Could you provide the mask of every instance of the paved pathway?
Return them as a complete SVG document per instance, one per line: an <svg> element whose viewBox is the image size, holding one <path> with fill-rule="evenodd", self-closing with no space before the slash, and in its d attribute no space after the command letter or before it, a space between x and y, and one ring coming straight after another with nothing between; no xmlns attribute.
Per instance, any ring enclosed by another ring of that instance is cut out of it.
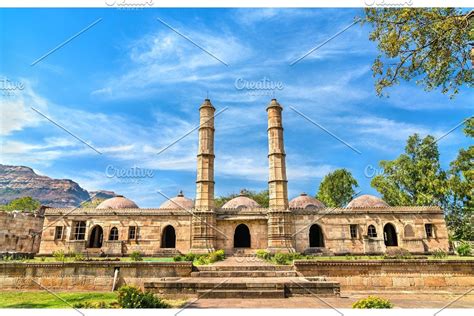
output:
<svg viewBox="0 0 474 316"><path fill-rule="evenodd" d="M321 298L313 297L293 297L282 299L207 299L203 298L191 304L190 308L331 308L330 306L337 308L350 308L353 303L359 299L367 297L370 293L353 293L341 298L331 297L325 297ZM460 297L460 295L446 294L397 293L377 294L371 294L388 299L394 304L396 308L441 308ZM463 297L448 307L450 308L474 308L474 293Z"/></svg>

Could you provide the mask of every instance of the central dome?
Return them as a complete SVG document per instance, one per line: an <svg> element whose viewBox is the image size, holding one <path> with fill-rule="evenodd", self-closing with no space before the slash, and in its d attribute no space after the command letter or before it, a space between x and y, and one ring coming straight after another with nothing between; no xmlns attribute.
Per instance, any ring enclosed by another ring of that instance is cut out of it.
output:
<svg viewBox="0 0 474 316"><path fill-rule="evenodd" d="M371 195L364 194L354 199L350 202L348 203L347 208L382 208L389 207L389 205L384 201L381 198Z"/></svg>
<svg viewBox="0 0 474 316"><path fill-rule="evenodd" d="M180 191L177 196L170 199L161 204L159 208L162 209L191 209L194 207L194 203L192 199L185 197L182 191Z"/></svg>
<svg viewBox="0 0 474 316"><path fill-rule="evenodd" d="M139 208L136 203L129 199L128 199L121 195L120 195L115 196L115 197L107 199L100 203L96 208L97 209L115 209L134 208Z"/></svg>
<svg viewBox="0 0 474 316"><path fill-rule="evenodd" d="M301 193L301 195L293 199L289 202L289 208L298 208L302 209L309 208L307 209L314 208L325 208L325 205L320 201L313 197L309 196L305 193Z"/></svg>
<svg viewBox="0 0 474 316"><path fill-rule="evenodd" d="M261 207L256 201L252 199L245 195L245 194L242 190L240 194L240 195L230 200L223 205L222 208L232 209L239 208L256 208Z"/></svg>

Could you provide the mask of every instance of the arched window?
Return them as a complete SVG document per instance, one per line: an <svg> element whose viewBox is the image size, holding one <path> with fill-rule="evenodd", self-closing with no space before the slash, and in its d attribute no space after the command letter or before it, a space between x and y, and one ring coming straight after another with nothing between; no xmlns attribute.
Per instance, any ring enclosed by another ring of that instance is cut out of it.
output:
<svg viewBox="0 0 474 316"><path fill-rule="evenodd" d="M404 237L415 237L415 235L413 227L411 225L407 224L404 228Z"/></svg>
<svg viewBox="0 0 474 316"><path fill-rule="evenodd" d="M119 235L118 234L118 229L115 227L113 227L110 231L109 237L109 241L119 240L118 239Z"/></svg>
<svg viewBox="0 0 474 316"><path fill-rule="evenodd" d="M101 226L97 225L93 227L93 228L91 231L88 244L88 248L100 248L102 247L103 237L103 230Z"/></svg>
<svg viewBox="0 0 474 316"><path fill-rule="evenodd" d="M374 225L369 225L368 228L368 237L372 237L373 238L377 237L377 234L376 229Z"/></svg>
<svg viewBox="0 0 474 316"><path fill-rule="evenodd" d="M234 235L234 248L250 248L251 246L251 237L249 228L244 224L240 224L236 227Z"/></svg>
<svg viewBox="0 0 474 316"><path fill-rule="evenodd" d="M398 243L396 231L395 227L392 224L388 223L384 226L383 233L384 231L384 242L386 246L398 246Z"/></svg>

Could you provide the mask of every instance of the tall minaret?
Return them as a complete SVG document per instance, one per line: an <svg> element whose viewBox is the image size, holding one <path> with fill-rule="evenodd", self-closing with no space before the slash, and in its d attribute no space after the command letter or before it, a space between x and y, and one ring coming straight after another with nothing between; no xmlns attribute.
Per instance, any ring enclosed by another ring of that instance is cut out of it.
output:
<svg viewBox="0 0 474 316"><path fill-rule="evenodd" d="M214 206L214 142L214 115L215 109L209 99L205 99L199 110L200 114L199 139L197 159L197 189L196 194L195 209L199 211L206 211L213 210Z"/></svg>
<svg viewBox="0 0 474 316"><path fill-rule="evenodd" d="M287 183L285 157L284 143L283 138L282 115L282 106L273 98L267 108L268 118L268 136L269 152L268 156L269 162L269 199L270 197L269 208L273 210L287 210L289 206L288 201Z"/></svg>
<svg viewBox="0 0 474 316"><path fill-rule="evenodd" d="M203 103L199 108L200 116L199 135L197 161L197 169L196 192L195 207L192 219L192 239L190 251L194 253L207 253L214 250L215 236L216 236L215 227L214 198L214 130L214 117L215 109L209 99L205 99Z"/></svg>
<svg viewBox="0 0 474 316"><path fill-rule="evenodd" d="M269 163L269 178L268 182L269 196L268 225L268 250L273 253L278 252L294 252L293 239L293 227L292 225L293 215L289 209L286 171L285 154L283 137L282 114L283 109L276 99L272 99L267 108L268 118L268 137L269 151L268 155Z"/></svg>

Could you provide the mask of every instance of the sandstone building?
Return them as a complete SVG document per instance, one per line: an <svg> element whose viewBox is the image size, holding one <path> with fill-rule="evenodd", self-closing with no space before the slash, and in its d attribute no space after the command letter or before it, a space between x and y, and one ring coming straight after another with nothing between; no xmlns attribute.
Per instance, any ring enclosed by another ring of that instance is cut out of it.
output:
<svg viewBox="0 0 474 316"><path fill-rule="evenodd" d="M269 165L268 185L270 202L268 208L261 207L258 203L244 195L234 198L218 209L214 204L214 118L215 108L207 98L200 107L199 144L197 158L197 170L196 193L194 201L181 193L165 202L158 208L140 208L132 201L122 196L114 197L105 201L94 209L50 208L46 209L39 254L47 255L58 249L77 252L115 256L126 255L138 250L145 255L171 255L178 252L204 253L217 249L224 249L227 254L238 252L254 252L258 249L267 249L273 252L294 252L344 254L377 254L386 252L390 247L402 247L413 253L428 253L438 249L448 250L448 235L442 209L435 207L392 207L376 196L363 195L354 199L344 208L329 208L315 198L303 194L289 201L288 197L282 117L282 106L273 98L267 108L268 121Z"/></svg>

